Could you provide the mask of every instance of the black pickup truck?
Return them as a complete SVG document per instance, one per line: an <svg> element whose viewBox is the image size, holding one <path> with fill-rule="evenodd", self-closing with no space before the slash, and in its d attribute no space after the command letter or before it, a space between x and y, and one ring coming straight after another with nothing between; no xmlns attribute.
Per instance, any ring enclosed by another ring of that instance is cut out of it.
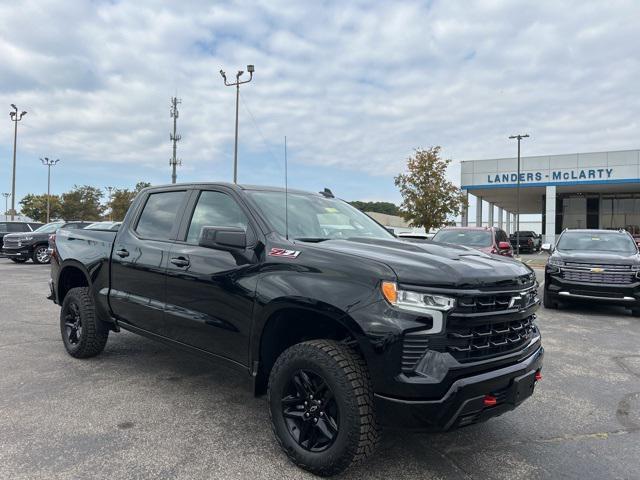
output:
<svg viewBox="0 0 640 480"><path fill-rule="evenodd" d="M218 184L180 184L145 189L137 196L118 232L91 230L60 230L52 247L51 299L61 306L60 327L67 353L79 358L95 356L104 349L109 333L124 329L180 347L234 367L249 378L254 394L266 393L274 434L287 455L299 466L320 475L333 475L371 454L379 438L379 426L447 430L480 422L514 408L531 395L541 375L543 348L534 315L540 304L534 272L522 263L462 247L435 243L409 243L395 238L385 228L325 190L319 194L274 188Z"/></svg>

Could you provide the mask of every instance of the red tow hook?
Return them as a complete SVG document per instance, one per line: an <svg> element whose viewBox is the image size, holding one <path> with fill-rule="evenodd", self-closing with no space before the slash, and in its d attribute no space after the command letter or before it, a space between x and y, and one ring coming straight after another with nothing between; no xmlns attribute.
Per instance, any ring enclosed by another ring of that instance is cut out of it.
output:
<svg viewBox="0 0 640 480"><path fill-rule="evenodd" d="M487 394L484 398L483 401L484 405L488 407L495 406L497 403L497 399L495 396Z"/></svg>
<svg viewBox="0 0 640 480"><path fill-rule="evenodd" d="M535 380L536 382L542 380L542 375L540 370L537 370L535 374Z"/></svg>

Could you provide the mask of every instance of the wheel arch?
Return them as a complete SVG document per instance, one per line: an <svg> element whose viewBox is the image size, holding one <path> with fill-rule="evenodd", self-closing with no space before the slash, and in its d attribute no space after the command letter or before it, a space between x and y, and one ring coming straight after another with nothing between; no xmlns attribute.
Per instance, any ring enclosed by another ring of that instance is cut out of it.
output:
<svg viewBox="0 0 640 480"><path fill-rule="evenodd" d="M330 339L344 342L357 347L359 340L363 335L362 329L349 314L328 303L297 298L281 298L273 301L263 307L263 311L254 327L251 356L255 372L254 393L258 395L265 392L270 371L279 355L285 350L294 344L313 339Z"/></svg>
<svg viewBox="0 0 640 480"><path fill-rule="evenodd" d="M84 266L80 262L72 261L67 261L62 267L58 275L57 288L57 304L62 305L65 297L69 290L78 287L90 287L91 285L90 278Z"/></svg>

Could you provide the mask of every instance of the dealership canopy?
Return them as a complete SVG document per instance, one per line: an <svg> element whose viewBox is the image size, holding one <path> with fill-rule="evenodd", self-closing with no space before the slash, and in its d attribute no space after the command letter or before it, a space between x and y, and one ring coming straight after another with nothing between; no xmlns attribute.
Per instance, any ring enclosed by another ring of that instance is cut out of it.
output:
<svg viewBox="0 0 640 480"><path fill-rule="evenodd" d="M520 214L542 214L542 230L546 241L551 241L565 228L587 228L626 229L635 234L640 233L640 150L617 151L522 157L520 165ZM516 157L501 159L461 161L461 185L464 192L477 197L479 207L476 212L476 225L482 225L482 201L490 203L488 225L503 226L503 218L506 214L507 229L513 231L511 217L517 210L518 168ZM468 225L468 214L464 212L462 220L463 225ZM494 220L494 206L499 210Z"/></svg>

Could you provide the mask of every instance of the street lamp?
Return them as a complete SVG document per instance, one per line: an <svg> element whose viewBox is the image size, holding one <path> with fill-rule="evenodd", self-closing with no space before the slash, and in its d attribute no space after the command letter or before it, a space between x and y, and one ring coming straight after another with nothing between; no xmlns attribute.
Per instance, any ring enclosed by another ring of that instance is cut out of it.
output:
<svg viewBox="0 0 640 480"><path fill-rule="evenodd" d="M51 160L47 157L39 159L43 165L47 166L48 170L47 194L47 210L46 223L50 223L50 193L51 167L56 165L60 161L59 159Z"/></svg>
<svg viewBox="0 0 640 480"><path fill-rule="evenodd" d="M8 206L8 197L11 196L11 193L7 192L1 194L5 197L5 221L7 220Z"/></svg>
<svg viewBox="0 0 640 480"><path fill-rule="evenodd" d="M516 204L517 202L516 209L516 256L519 257L520 246L519 237L520 227L519 223L520 209L520 168L521 150L520 143L523 138L529 138L529 134L519 135L515 135L509 136L509 139L517 139L517 173Z"/></svg>
<svg viewBox="0 0 640 480"><path fill-rule="evenodd" d="M18 123L27 112L25 111L18 113L19 111L15 104L11 104L13 111L10 112L10 117L14 124L14 134L13 157L13 166L12 181L11 204L11 220L14 221L15 211L15 191L16 169L16 155L17 133L17 127Z"/></svg>
<svg viewBox="0 0 640 480"><path fill-rule="evenodd" d="M238 125L239 91L239 87L241 84L248 83L252 80L252 78L254 71L254 65L247 65L247 70L250 76L248 80L240 81L240 77L244 74L244 71L240 70L237 73L236 78L236 82L232 83L228 83L225 72L222 70L219 71L224 81L225 86L236 86L236 99L235 122L235 136L234 159L234 167L233 182L237 184L237 162L238 140Z"/></svg>

